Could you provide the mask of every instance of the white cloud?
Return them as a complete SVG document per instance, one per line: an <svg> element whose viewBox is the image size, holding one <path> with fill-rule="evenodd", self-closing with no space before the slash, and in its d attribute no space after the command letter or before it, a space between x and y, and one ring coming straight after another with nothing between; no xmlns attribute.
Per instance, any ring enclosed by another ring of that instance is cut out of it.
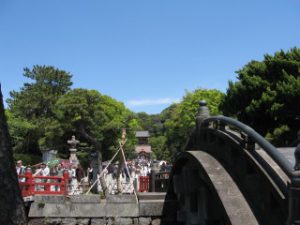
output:
<svg viewBox="0 0 300 225"><path fill-rule="evenodd" d="M126 105L131 106L146 106L161 105L165 105L174 103L178 103L180 101L179 99L171 98L161 98L159 99L145 99L133 100L129 100L126 104Z"/></svg>

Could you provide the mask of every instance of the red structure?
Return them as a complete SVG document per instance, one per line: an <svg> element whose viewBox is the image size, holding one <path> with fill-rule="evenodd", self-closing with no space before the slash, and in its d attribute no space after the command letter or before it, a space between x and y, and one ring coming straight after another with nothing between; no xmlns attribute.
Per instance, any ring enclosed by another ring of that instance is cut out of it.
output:
<svg viewBox="0 0 300 225"><path fill-rule="evenodd" d="M37 195L67 195L68 193L69 181L70 181L68 172L66 170L64 173L63 177L57 176L33 176L31 170L26 170L25 174L23 175L18 175L19 179L21 179L25 178L25 182L19 182L20 187L22 194L23 197L25 197Z"/></svg>
<svg viewBox="0 0 300 225"><path fill-rule="evenodd" d="M139 192L149 192L149 185L150 187L149 182L149 176L140 176L139 179Z"/></svg>

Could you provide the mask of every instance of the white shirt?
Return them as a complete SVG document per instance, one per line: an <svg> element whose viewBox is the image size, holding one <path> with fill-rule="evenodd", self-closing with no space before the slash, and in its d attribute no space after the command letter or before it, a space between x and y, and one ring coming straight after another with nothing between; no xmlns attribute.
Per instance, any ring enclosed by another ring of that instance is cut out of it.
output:
<svg viewBox="0 0 300 225"><path fill-rule="evenodd" d="M48 176L50 172L50 170L48 166L47 166L43 169L42 169L41 173L42 171L42 176Z"/></svg>
<svg viewBox="0 0 300 225"><path fill-rule="evenodd" d="M22 170L22 173L26 172L23 170L26 169L22 166L20 167L16 167L16 171L19 176Z"/></svg>

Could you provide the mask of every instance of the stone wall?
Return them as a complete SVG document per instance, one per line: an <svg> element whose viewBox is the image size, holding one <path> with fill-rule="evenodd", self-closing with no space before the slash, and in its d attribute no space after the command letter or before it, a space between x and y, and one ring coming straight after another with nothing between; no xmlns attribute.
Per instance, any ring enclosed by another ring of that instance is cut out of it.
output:
<svg viewBox="0 0 300 225"><path fill-rule="evenodd" d="M158 225L162 224L160 218L142 217L135 218L117 217L113 217L109 218L38 218L30 219L28 225Z"/></svg>
<svg viewBox="0 0 300 225"><path fill-rule="evenodd" d="M105 199L101 199L99 195L86 195L70 196L66 197L62 196L34 196L34 202L30 205L29 216L29 225L157 225L161 224L161 218L163 217L165 204L165 193L140 193L137 198L133 195L108 195Z"/></svg>

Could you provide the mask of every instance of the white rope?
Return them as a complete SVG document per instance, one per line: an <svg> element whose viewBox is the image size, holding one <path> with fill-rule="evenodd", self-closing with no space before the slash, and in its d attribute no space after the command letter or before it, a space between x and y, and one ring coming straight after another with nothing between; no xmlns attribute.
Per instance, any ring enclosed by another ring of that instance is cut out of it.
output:
<svg viewBox="0 0 300 225"><path fill-rule="evenodd" d="M86 193L86 195L89 194L89 193L91 190L93 188L100 178L104 173L105 170L106 170L113 160L117 155L118 153L126 142L126 139L124 143L124 144L120 146L118 150L111 159L108 164L105 168L105 169L103 169L99 176L99 178L97 179L95 181Z"/></svg>
<svg viewBox="0 0 300 225"><path fill-rule="evenodd" d="M137 194L133 185L133 181L130 172L129 174L129 170L127 164L127 163L123 149L123 147L125 143L124 142L123 146L121 142L119 142L120 147L121 151L125 166L125 168L127 172L127 175L128 173L130 179L130 183L132 186L136 201L136 203L138 203L138 199Z"/></svg>

